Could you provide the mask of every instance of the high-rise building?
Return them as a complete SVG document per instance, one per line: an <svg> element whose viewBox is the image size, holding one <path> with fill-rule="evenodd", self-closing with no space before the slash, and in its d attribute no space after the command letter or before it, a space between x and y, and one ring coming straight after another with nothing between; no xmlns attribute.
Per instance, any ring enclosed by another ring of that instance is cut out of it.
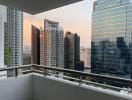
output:
<svg viewBox="0 0 132 100"><path fill-rule="evenodd" d="M0 66L3 67L4 67L4 28L6 27L4 27L6 20L7 22L7 17L6 16L7 10L5 6L0 5Z"/></svg>
<svg viewBox="0 0 132 100"><path fill-rule="evenodd" d="M64 67L67 69L74 69L74 61L73 58L74 60L74 56L73 43L73 34L71 32L67 32L64 39Z"/></svg>
<svg viewBox="0 0 132 100"><path fill-rule="evenodd" d="M31 47L32 45L31 49L32 48L31 52L32 50L31 57L32 61L31 62L32 64L36 64L40 65L40 29L39 29L36 27L32 25L31 27L32 31L31 36L32 34L31 38L32 37L31 41L32 39Z"/></svg>
<svg viewBox="0 0 132 100"><path fill-rule="evenodd" d="M92 68L92 72L95 73L108 73L116 75L124 75L124 76L129 73L130 73L130 69L132 68L132 52L131 54L132 50L132 19L131 14L132 16L132 1L130 0L97 0L94 4L92 18L92 53L91 51L92 57L92 62L91 60Z"/></svg>
<svg viewBox="0 0 132 100"><path fill-rule="evenodd" d="M91 50L88 48L84 48L82 49L81 50L80 54L80 58L83 62L84 60L84 67L87 68L91 68Z"/></svg>
<svg viewBox="0 0 132 100"><path fill-rule="evenodd" d="M11 66L18 66L22 65L22 58L23 52L22 54L23 48L23 12L16 9L11 8L7 8L7 21L5 25L5 40L4 45L5 43L5 48L9 49L9 57L10 55L9 60L7 65L8 67Z"/></svg>
<svg viewBox="0 0 132 100"><path fill-rule="evenodd" d="M78 69L79 70L80 66L78 66L78 63L81 63L82 66L82 63L80 62L80 36L77 35L77 33L74 34L74 36L73 36L73 50L74 50L74 66L76 71ZM83 65L84 65L84 64ZM84 67L84 66L83 66Z"/></svg>
<svg viewBox="0 0 132 100"><path fill-rule="evenodd" d="M44 63L42 65L54 67L64 67L64 56L63 41L63 29L61 28L60 27L58 22L56 22L45 19L44 24L44 40L43 45L44 43L44 50L40 50L43 51L44 51Z"/></svg>
<svg viewBox="0 0 132 100"><path fill-rule="evenodd" d="M44 65L44 31L41 26L40 31L40 64L43 65Z"/></svg>
<svg viewBox="0 0 132 100"><path fill-rule="evenodd" d="M65 36L64 43L64 65L66 69L71 69L75 70L79 68L76 67L79 67L78 64L80 61L80 37L76 34L72 34L71 32L67 32Z"/></svg>

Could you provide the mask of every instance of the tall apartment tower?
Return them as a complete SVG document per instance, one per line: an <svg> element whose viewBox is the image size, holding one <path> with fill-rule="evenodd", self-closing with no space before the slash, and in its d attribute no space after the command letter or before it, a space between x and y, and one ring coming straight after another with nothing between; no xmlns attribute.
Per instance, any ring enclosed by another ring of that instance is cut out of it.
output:
<svg viewBox="0 0 132 100"><path fill-rule="evenodd" d="M74 64L75 70L79 70L80 68L79 69L80 65L80 36L76 35L78 34L76 32L73 37L73 42L74 56Z"/></svg>
<svg viewBox="0 0 132 100"><path fill-rule="evenodd" d="M7 20L7 15L6 17L7 9L5 6L0 5L0 66L3 67L4 67L4 32L5 26L4 28L5 23Z"/></svg>
<svg viewBox="0 0 132 100"><path fill-rule="evenodd" d="M78 63L80 63L80 37L76 34L72 34L71 32L67 32L65 36L64 43L64 65L66 69L69 69L76 70L77 66L78 68Z"/></svg>
<svg viewBox="0 0 132 100"><path fill-rule="evenodd" d="M132 12L132 0L97 0L94 4L92 18L92 48L91 52L92 56L91 60L92 70L93 73L101 73L105 74L105 73L109 74L120 75L125 75L129 73L132 73L130 70L130 68L132 72L132 17L131 18Z"/></svg>
<svg viewBox="0 0 132 100"><path fill-rule="evenodd" d="M40 31L40 64L43 65L44 65L44 28L43 30L41 26Z"/></svg>
<svg viewBox="0 0 132 100"><path fill-rule="evenodd" d="M43 65L53 67L63 67L64 65L64 56L63 41L63 29L61 28L60 27L58 22L56 22L45 19L44 24L44 43L43 41L44 45L44 63L41 64Z"/></svg>
<svg viewBox="0 0 132 100"><path fill-rule="evenodd" d="M22 65L22 59L23 43L23 12L20 11L16 9L11 8L7 8L7 21L5 25L5 48L8 48L9 50L9 55L10 55L8 64L6 65L9 66L18 66Z"/></svg>
<svg viewBox="0 0 132 100"><path fill-rule="evenodd" d="M31 52L31 58L32 62L30 63L35 64L41 65L40 64L40 29L39 29L36 27L32 25L31 27L32 31L31 36L32 37L31 42L31 49L32 47Z"/></svg>

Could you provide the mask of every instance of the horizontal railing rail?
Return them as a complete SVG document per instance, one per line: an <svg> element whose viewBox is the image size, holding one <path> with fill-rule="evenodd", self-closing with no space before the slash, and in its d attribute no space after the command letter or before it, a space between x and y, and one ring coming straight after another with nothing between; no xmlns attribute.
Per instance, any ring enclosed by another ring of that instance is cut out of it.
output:
<svg viewBox="0 0 132 100"><path fill-rule="evenodd" d="M40 65L36 65L35 64L31 65L27 65L14 67L10 67L0 68L0 72L4 71L8 71L13 70L15 71L15 75L13 76L17 77L19 75L19 71L19 70L23 70L21 71L20 71L22 74L33 73L37 73L45 75L43 76L50 75L55 75L57 77L62 77L63 79L67 79L71 81L75 81L79 83L79 85L83 84L83 83L96 86L98 87L98 86L103 88L107 89L107 88L112 90L121 91L121 90L128 91L132 92L132 80L128 79L121 78L108 76L95 74L93 73L89 73L83 72L72 70L61 68L52 67ZM62 75L59 74L61 73Z"/></svg>
<svg viewBox="0 0 132 100"><path fill-rule="evenodd" d="M33 66L31 65L22 65L24 66L20 66L10 67L6 67L0 68L0 72L3 71L5 71L17 69L27 68L31 68Z"/></svg>
<svg viewBox="0 0 132 100"><path fill-rule="evenodd" d="M131 79L127 79L115 77L102 75L91 73L82 72L73 70L66 69L53 67L50 67L46 66L48 67L41 65L33 65L34 69L36 66L36 68L40 67L38 68L43 68L47 70L51 70L61 72L73 74L78 75L82 77L88 77L90 81L102 83L103 85L103 83L106 84L115 86L120 87L132 88L132 80Z"/></svg>

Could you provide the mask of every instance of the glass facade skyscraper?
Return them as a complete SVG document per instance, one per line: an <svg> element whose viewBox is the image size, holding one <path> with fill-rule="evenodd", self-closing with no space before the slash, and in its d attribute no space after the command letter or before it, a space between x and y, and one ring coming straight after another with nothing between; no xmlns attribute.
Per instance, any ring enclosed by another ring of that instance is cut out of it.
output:
<svg viewBox="0 0 132 100"><path fill-rule="evenodd" d="M125 75L131 73L132 65L132 0L98 0L94 2L92 18L92 49L91 53L92 55L91 62L92 70L90 70L94 73L109 73L119 75Z"/></svg>

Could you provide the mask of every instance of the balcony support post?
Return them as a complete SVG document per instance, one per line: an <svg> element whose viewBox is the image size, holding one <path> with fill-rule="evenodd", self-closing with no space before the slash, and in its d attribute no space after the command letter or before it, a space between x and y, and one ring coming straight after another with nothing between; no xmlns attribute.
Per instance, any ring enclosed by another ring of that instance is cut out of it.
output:
<svg viewBox="0 0 132 100"><path fill-rule="evenodd" d="M19 76L18 75L18 72L16 67L15 69L15 77Z"/></svg>
<svg viewBox="0 0 132 100"><path fill-rule="evenodd" d="M81 75L79 78L79 87L82 83L82 79L83 79Z"/></svg>

